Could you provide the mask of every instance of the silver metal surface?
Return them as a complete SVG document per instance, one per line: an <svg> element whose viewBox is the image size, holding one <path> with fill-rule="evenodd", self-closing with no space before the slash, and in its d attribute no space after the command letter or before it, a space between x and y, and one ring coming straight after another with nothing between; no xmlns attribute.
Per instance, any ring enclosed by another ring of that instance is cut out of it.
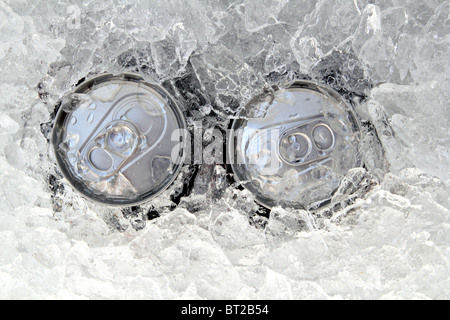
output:
<svg viewBox="0 0 450 320"><path fill-rule="evenodd" d="M329 200L338 187L343 177L350 169L361 165L361 158L358 151L360 136L360 125L352 109L340 95L331 89L309 81L298 81L287 89L256 98L244 108L232 125L232 131L228 138L228 157L237 180L246 188L253 192L258 202L269 208L280 206L296 208L318 208Z"/></svg>
<svg viewBox="0 0 450 320"><path fill-rule="evenodd" d="M64 175L75 188L85 196L95 201L111 205L134 205L151 199L162 193L173 181L183 166L186 139L185 134L186 123L182 113L168 93L159 86L147 83L141 77L130 74L104 75L85 82L63 100L55 122L52 141L58 163Z"/></svg>

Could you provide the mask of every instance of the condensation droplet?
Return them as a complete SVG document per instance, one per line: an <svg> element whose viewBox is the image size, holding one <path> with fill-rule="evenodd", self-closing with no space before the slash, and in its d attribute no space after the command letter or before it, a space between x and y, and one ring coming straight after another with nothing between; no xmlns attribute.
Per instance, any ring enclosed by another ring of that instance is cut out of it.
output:
<svg viewBox="0 0 450 320"><path fill-rule="evenodd" d="M88 119L87 117L87 121L89 124L93 123L94 119L94 115L93 114L89 114Z"/></svg>
<svg viewBox="0 0 450 320"><path fill-rule="evenodd" d="M74 125L77 123L77 118L73 116L71 119L71 124Z"/></svg>

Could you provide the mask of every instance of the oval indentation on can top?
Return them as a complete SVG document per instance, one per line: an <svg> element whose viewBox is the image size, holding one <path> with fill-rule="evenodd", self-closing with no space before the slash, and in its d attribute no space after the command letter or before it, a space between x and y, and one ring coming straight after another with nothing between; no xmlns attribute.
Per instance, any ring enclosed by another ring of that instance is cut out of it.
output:
<svg viewBox="0 0 450 320"><path fill-rule="evenodd" d="M88 115L87 122L88 124L92 124L94 120L94 113L93 115L92 113Z"/></svg>
<svg viewBox="0 0 450 320"><path fill-rule="evenodd" d="M334 134L330 127L324 124L319 124L313 129L312 134L313 139L316 146L318 148L323 151L325 151L329 150L333 148L335 143L335 139Z"/></svg>
<svg viewBox="0 0 450 320"><path fill-rule="evenodd" d="M100 171L106 171L110 170L113 164L113 160L112 158L104 149L100 148L93 148L89 154L89 160L93 167Z"/></svg>

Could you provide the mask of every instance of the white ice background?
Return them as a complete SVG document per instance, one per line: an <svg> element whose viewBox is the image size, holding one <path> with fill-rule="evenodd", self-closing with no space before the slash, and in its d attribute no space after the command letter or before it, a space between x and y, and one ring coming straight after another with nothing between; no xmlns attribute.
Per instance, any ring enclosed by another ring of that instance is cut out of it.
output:
<svg viewBox="0 0 450 320"><path fill-rule="evenodd" d="M170 299L181 298L206 299L450 299L450 223L449 219L450 147L450 76L450 1L434 0L304 0L203 0L181 1L84 0L0 0L0 299ZM118 209L92 205L73 191L67 182L51 180L57 170L40 125L50 122L57 101L73 89L80 79L104 72L120 73L126 71L138 72L151 82L163 83L190 112L191 121L202 120L204 131L217 125L217 117L225 119L265 87L282 86L297 78L307 78L332 85L351 95L365 131L363 145L366 168L350 171L347 185L334 198L335 209L322 215L304 211L287 211L277 207L268 221L251 215L256 210L251 194L224 184L224 168L205 165L197 177L193 191L172 211L169 197L162 197L152 204L162 209L160 219L138 222L126 219Z"/></svg>

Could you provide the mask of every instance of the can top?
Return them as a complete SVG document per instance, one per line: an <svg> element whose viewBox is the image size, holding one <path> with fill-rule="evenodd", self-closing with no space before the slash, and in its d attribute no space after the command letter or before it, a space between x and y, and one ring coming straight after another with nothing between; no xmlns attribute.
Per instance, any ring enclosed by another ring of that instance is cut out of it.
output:
<svg viewBox="0 0 450 320"><path fill-rule="evenodd" d="M287 89L259 96L251 101L238 115L238 119L233 122L228 148L229 161L238 181L255 195L258 202L269 208L277 206L314 209L319 207L330 200L344 176L350 169L361 165L361 158L359 154L360 126L351 106L336 92L330 88L307 81L297 81Z"/></svg>
<svg viewBox="0 0 450 320"><path fill-rule="evenodd" d="M181 169L184 160L186 123L183 115L174 101L162 87L145 82L141 77L131 74L113 75L107 74L85 82L64 98L56 118L52 138L52 143L59 166L64 175L75 189L91 200L110 205L135 205L155 197L165 190L173 181Z"/></svg>

